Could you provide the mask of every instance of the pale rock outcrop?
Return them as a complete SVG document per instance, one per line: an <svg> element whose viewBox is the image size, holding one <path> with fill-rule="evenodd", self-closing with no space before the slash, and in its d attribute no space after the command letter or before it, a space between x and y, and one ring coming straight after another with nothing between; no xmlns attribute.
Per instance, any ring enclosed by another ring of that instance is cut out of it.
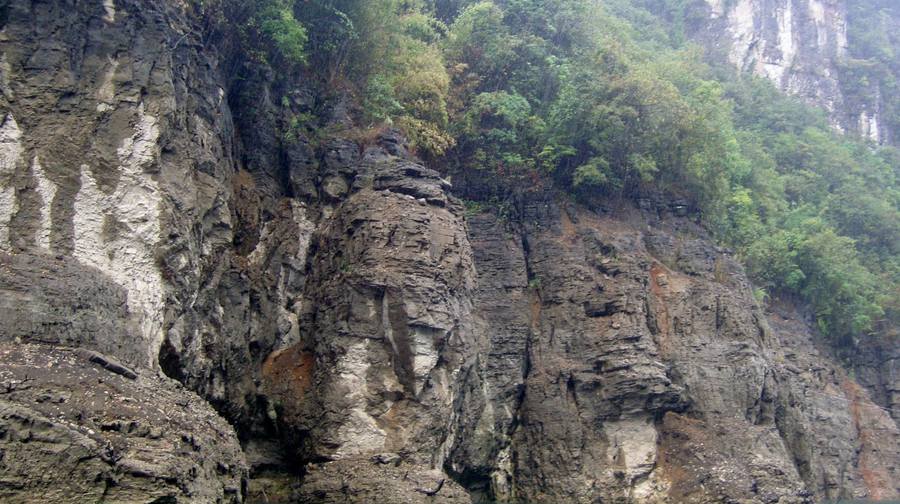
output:
<svg viewBox="0 0 900 504"><path fill-rule="evenodd" d="M189 36L183 17L165 3L123 2L11 2L4 3L0 39L2 82L0 141L0 302L0 340L5 345L0 373L4 378L0 490L4 502L60 501L171 502L240 502L245 492L246 463L233 429L205 401L165 379L157 378L158 356L175 314L197 300L179 283L205 259L230 244L230 185L221 183L233 174L231 116L220 92L223 86L215 61ZM108 373L64 348L95 349L137 370L137 381Z"/></svg>
<svg viewBox="0 0 900 504"><path fill-rule="evenodd" d="M839 130L857 132L881 143L891 143L892 137L882 112L882 90L873 83L871 91L875 98L865 103L857 103L847 99L847 91L842 83L839 65L843 59L851 56L848 50L848 12L845 0L707 0L709 22L697 30L696 37L715 54L723 54L725 59L737 68L769 79L782 90L816 106L821 106L829 112L831 125Z"/></svg>
<svg viewBox="0 0 900 504"><path fill-rule="evenodd" d="M15 119L11 114L7 113L3 119L2 127L0 127L0 249L9 250L9 226L11 219L17 208L17 204L15 196L15 188L12 181L17 165L21 160L22 151L21 140L21 132Z"/></svg>

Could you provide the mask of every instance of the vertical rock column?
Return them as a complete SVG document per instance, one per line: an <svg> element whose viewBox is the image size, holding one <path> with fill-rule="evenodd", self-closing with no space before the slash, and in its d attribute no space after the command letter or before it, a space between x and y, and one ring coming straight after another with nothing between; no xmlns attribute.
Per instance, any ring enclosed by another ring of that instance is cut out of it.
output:
<svg viewBox="0 0 900 504"><path fill-rule="evenodd" d="M283 426L299 460L334 462L308 465L305 489L324 495L350 484L351 491L367 476L382 484L391 479L377 472L385 469L368 461L376 455L391 468L400 463L411 474L400 483L416 496L413 486L432 487L441 479L446 480L441 496L456 495L465 500L467 495L440 472L445 455L442 447L456 421L451 406L462 390L462 382L474 356L472 318L474 267L460 204L443 192L448 185L436 173L410 160L383 138L382 146L369 149L356 166L339 168L325 175L334 191L324 212L327 217L313 236L305 298L312 301L303 316L303 341L268 360L267 375L288 377L287 370L293 370L287 387L282 381L277 405ZM337 470L354 474L353 482L347 482L330 472ZM343 178L348 185L335 183L334 177ZM347 191L351 193L342 200L337 198Z"/></svg>

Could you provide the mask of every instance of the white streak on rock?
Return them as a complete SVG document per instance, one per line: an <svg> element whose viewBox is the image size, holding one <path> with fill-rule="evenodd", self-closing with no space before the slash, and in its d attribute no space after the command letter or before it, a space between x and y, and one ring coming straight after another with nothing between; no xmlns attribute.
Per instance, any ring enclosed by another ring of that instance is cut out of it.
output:
<svg viewBox="0 0 900 504"><path fill-rule="evenodd" d="M123 164L122 169L126 169L128 173L140 174L155 160L158 154L157 142L159 135L158 123L156 118L144 113L143 104L140 104L138 112L139 121L135 128L135 132L133 136L125 139L121 147L117 149L117 154ZM153 183L155 192L157 186Z"/></svg>
<svg viewBox="0 0 900 504"><path fill-rule="evenodd" d="M421 393L425 383L432 371L436 367L438 360L438 353L434 345L436 329L432 329L417 327L414 328L412 337L413 369L415 380L415 391L417 395Z"/></svg>
<svg viewBox="0 0 900 504"><path fill-rule="evenodd" d="M40 226L36 239L36 245L41 248L50 249L50 244L52 221L52 203L57 191L57 186L48 178L43 170L38 158L36 155L32 164L32 174L37 181L37 191L42 200L42 205L40 211Z"/></svg>
<svg viewBox="0 0 900 504"><path fill-rule="evenodd" d="M388 341L395 354L399 356L399 351L393 336L393 332L389 312L389 298L387 293L385 293L382 299L382 325L385 333L385 337Z"/></svg>
<svg viewBox="0 0 900 504"><path fill-rule="evenodd" d="M751 0L739 0L731 12L729 21L732 34L732 49L729 55L729 60L736 66L742 70L752 70L749 66L755 58L751 54L751 49L756 41L756 35L755 14Z"/></svg>
<svg viewBox="0 0 900 504"><path fill-rule="evenodd" d="M838 16L834 21L836 44L836 55L838 59L846 56L849 48L848 35L846 19Z"/></svg>
<svg viewBox="0 0 900 504"><path fill-rule="evenodd" d="M305 270L312 235L316 226L308 218L305 206L296 201L292 201L292 212L293 220L298 229L298 253L290 259L291 266L296 273ZM290 310L283 306L279 306L279 316L289 321L291 330L281 336L279 348L286 348L300 342L300 334L299 330L300 324L297 310ZM281 273L278 286L279 295L287 298L292 273L285 267ZM302 303L302 298L296 300L295 304ZM370 310L374 313L374 307Z"/></svg>
<svg viewBox="0 0 900 504"><path fill-rule="evenodd" d="M17 164L21 158L23 149L20 142L22 134L13 115L7 115L0 128L0 249L7 249L9 245L9 227L11 219L18 208L15 189L12 183L12 179Z"/></svg>
<svg viewBox="0 0 900 504"><path fill-rule="evenodd" d="M870 115L868 111L864 110L860 114L858 122L858 131L863 135L877 141L880 137L879 123L878 116L878 111Z"/></svg>
<svg viewBox="0 0 900 504"><path fill-rule="evenodd" d="M809 17L814 23L816 27L817 43L819 47L823 47L827 44L828 36L827 38L826 22L825 7L821 1L817 0L809 0Z"/></svg>
<svg viewBox="0 0 900 504"><path fill-rule="evenodd" d="M626 476L630 482L649 475L656 466L658 433L652 422L648 422L646 418L640 418L624 419L610 422L604 425L604 430L609 441L608 456L613 465L624 466L626 470Z"/></svg>
<svg viewBox="0 0 900 504"><path fill-rule="evenodd" d="M834 63L847 54L848 41L846 11L842 3L825 0L777 0L766 2L755 0L736 0L726 9L724 0L706 0L713 18L726 20L725 37L731 42L727 60L742 71L750 72L773 81L782 91L800 96L804 100L823 107L830 112L830 124L840 131L857 129L857 124L848 124L844 112L844 99ZM883 129L867 126L862 132L876 130L878 135L883 134ZM875 114L875 120L881 122L880 114ZM870 109L870 120L873 113Z"/></svg>
<svg viewBox="0 0 900 504"><path fill-rule="evenodd" d="M368 388L367 372L371 365L369 361L368 348L370 340L364 339L351 345L338 362L337 369L338 380L348 391L347 399L353 404L349 409L348 417L338 430L337 438L342 443L333 456L338 459L367 455L383 451L387 433L378 427L375 419L365 411L367 399L370 395Z"/></svg>
<svg viewBox="0 0 900 504"><path fill-rule="evenodd" d="M724 7L721 0L706 0L708 5L710 6L711 12L711 18L714 19L721 17L725 12Z"/></svg>
<svg viewBox="0 0 900 504"><path fill-rule="evenodd" d="M114 0L103 0L103 6L106 12L104 19L105 20L111 23L115 22L116 11L115 9Z"/></svg>
<svg viewBox="0 0 900 504"><path fill-rule="evenodd" d="M777 26L776 42L780 54L775 57L767 59L764 64L765 75L780 86L784 85L783 79L787 70L792 63L797 51L793 38L793 15L792 2L786 2L783 7L778 9L775 13L775 19Z"/></svg>
<svg viewBox="0 0 900 504"><path fill-rule="evenodd" d="M497 455L497 469L491 473L491 488L493 495L502 498L497 501L506 502L512 502L513 490L510 484L513 479L513 462L511 452L511 446L506 446Z"/></svg>
<svg viewBox="0 0 900 504"><path fill-rule="evenodd" d="M128 291L127 310L139 317L142 337L147 345L149 366L154 366L163 337L162 327L164 294L162 278L154 257L154 252L160 240L160 197L158 185L145 170L157 157L156 142L160 132L155 117L144 114L142 105L138 111L138 120L132 136L124 140L117 152L120 162L120 179L113 194L103 193L86 165L81 167L81 189L75 199L74 231L75 235L75 257L106 272ZM104 236L103 229L105 219L114 219L116 231L113 236Z"/></svg>
<svg viewBox="0 0 900 504"><path fill-rule="evenodd" d="M818 25L824 25L826 21L825 11L825 7L823 3L819 0L809 0L809 10L810 18Z"/></svg>

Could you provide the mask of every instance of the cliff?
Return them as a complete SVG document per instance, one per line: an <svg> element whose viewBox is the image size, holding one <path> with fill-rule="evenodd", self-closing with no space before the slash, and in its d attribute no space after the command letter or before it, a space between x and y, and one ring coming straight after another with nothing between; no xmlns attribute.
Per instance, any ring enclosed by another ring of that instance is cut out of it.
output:
<svg viewBox="0 0 900 504"><path fill-rule="evenodd" d="M892 143L894 136L889 118L885 117L884 92L880 84L874 80L865 84L867 99L859 99L858 82L842 68L849 60L862 57L851 53L848 42L850 25L847 0L705 0L707 19L696 32L696 38L712 52L738 69L769 79L782 90L828 112L831 125L838 130L857 133L881 143ZM874 27L857 26L857 30L866 30Z"/></svg>
<svg viewBox="0 0 900 504"><path fill-rule="evenodd" d="M803 315L789 305L761 311L745 274L730 252L715 246L685 199L652 190L587 208L569 202L550 187L519 192L506 203L466 209L450 183L411 154L402 133L388 127L368 137L347 138L353 103L300 73L279 84L264 65L246 63L250 80L235 82L233 55L218 53L189 15L174 5L136 0L94 2L9 0L0 17L0 110L0 307L0 495L5 502L35 502L65 498L75 502L467 502L810 502L823 498L900 497L900 429L872 397L893 406L897 388L883 356L860 386L837 364ZM292 139L277 135L276 85L293 113L313 114L315 124Z"/></svg>

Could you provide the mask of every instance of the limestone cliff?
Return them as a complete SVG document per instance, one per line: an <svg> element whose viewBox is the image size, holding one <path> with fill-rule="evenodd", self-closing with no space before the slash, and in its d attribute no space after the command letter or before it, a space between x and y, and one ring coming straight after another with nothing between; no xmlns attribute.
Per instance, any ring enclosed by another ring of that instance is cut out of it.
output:
<svg viewBox="0 0 900 504"><path fill-rule="evenodd" d="M3 4L0 156L0 497L9 502L41 502L67 495L80 502L471 502L474 498L510 502L808 502L825 497L900 497L900 429L833 360L802 316L783 306L765 317L739 264L698 225L687 201L653 191L592 209L562 202L551 188L522 191L505 206L466 212L449 183L410 154L402 134L389 128L371 137L348 139L339 132L353 121L351 104L300 74L277 84L267 69L216 52L182 9L163 2L124 0L95 2L11 0ZM314 116L311 127L293 139L277 135L276 90L292 113ZM866 381L878 399L896 395L895 379L876 373ZM230 78L236 64L245 64L240 83ZM254 94L235 91L252 83Z"/></svg>
<svg viewBox="0 0 900 504"><path fill-rule="evenodd" d="M882 88L874 82L867 85L871 99L861 101L854 96L858 93L848 88L840 67L846 60L853 57L848 48L849 19L846 0L705 0L707 20L696 32L696 38L716 56L724 59L737 68L769 79L782 90L828 111L832 126L841 131L855 132L881 143L892 143L894 136L883 110Z"/></svg>

